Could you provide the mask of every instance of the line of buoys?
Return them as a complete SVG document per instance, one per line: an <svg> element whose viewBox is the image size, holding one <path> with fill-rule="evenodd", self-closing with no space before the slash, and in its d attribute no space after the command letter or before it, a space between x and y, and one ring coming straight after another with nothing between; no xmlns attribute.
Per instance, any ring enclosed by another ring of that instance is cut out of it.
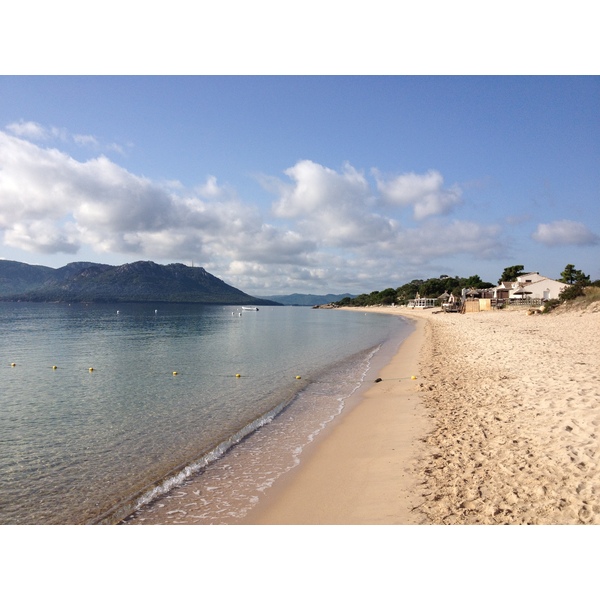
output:
<svg viewBox="0 0 600 600"><path fill-rule="evenodd" d="M236 378L248 377L238 373L237 373L233 376ZM90 373L95 372L95 368L93 367L89 367L88 370ZM179 371L172 371L172 375L175 376L179 375ZM53 370L58 370L58 366L56 365L52 365L51 368ZM15 362L13 362L9 364L12 368L17 366ZM300 380L303 378L299 375L296 375L295 378L296 380ZM382 381L380 378L375 381L377 382ZM411 378L416 379L415 375Z"/></svg>
<svg viewBox="0 0 600 600"><path fill-rule="evenodd" d="M87 371L91 373L96 371L97 370L93 367L89 367ZM54 371L58 370L58 366L56 365L52 365L50 369ZM9 364L11 367L15 367L18 365L14 362L13 362ZM179 371L173 371L172 374L174 376L179 375ZM236 377L241 377L241 375L237 374Z"/></svg>

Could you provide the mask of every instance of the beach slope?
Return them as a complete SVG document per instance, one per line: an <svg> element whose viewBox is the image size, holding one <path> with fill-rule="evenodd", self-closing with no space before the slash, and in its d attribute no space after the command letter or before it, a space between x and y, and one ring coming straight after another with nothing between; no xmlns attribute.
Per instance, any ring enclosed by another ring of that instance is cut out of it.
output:
<svg viewBox="0 0 600 600"><path fill-rule="evenodd" d="M360 403L334 425L329 434L302 459L300 466L282 478L247 517L246 524L600 524L600 306L597 302L582 310L533 315L522 309L461 314L391 308L363 309L414 317L418 323L415 333L403 343L393 361L377 375L382 381L369 387ZM397 379L414 371L418 379Z"/></svg>
<svg viewBox="0 0 600 600"><path fill-rule="evenodd" d="M411 379L411 375L417 372L419 360L419 350L422 345L425 322L419 319L415 330L401 345L399 350L388 365L372 378L382 378L380 382L370 385L357 405L337 420L323 438L316 441L303 452L300 465L279 479L245 519L245 523L256 524L392 524L415 523L422 518L410 510L418 501L416 480L419 439L423 437L429 424L419 397L418 379Z"/></svg>

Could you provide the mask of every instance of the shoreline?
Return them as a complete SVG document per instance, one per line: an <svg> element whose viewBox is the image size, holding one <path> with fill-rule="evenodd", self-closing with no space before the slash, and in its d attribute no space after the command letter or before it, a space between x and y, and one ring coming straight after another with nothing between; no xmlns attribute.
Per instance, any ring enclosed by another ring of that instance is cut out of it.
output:
<svg viewBox="0 0 600 600"><path fill-rule="evenodd" d="M265 494L257 505L240 523L254 525L281 524L418 524L423 518L411 510L419 501L417 494L416 467L419 456L417 440L425 434L430 424L419 396L419 371L420 354L425 335L425 321L414 317L415 329L401 344L389 361L374 377L383 379L378 383L371 383L360 395L349 411L333 424L327 433L307 448L298 466L281 477ZM409 317L416 316L397 311L343 308L364 312L380 312Z"/></svg>
<svg viewBox="0 0 600 600"><path fill-rule="evenodd" d="M154 496L151 501L145 502L119 523L128 525L161 524L194 525L239 525L270 495L270 491L288 472L295 472L311 453L312 448L327 436L332 427L359 402L362 392L375 378L383 365L387 364L402 342L415 331L412 320L377 315L363 316L363 312L353 315L334 315L321 312L318 319L327 323L348 322L360 332L361 338L352 337L350 342L343 345L334 341L339 350L323 354L302 376L303 382L286 386L281 397L283 410L272 409L273 418L261 417L262 425L250 431L237 442L195 471L190 467L182 481L175 486L161 489L158 485L152 489ZM373 326L365 325L365 319ZM361 348L370 341L371 345Z"/></svg>
<svg viewBox="0 0 600 600"><path fill-rule="evenodd" d="M547 315L532 315L523 309L460 314L392 307L342 309L380 312L414 318L416 329L378 375L384 380L363 391L358 402L307 455L299 466L280 480L246 517L245 524L567 524L600 524L600 336L600 303L596 302L583 310L555 311ZM400 371L415 371L417 379L394 380Z"/></svg>

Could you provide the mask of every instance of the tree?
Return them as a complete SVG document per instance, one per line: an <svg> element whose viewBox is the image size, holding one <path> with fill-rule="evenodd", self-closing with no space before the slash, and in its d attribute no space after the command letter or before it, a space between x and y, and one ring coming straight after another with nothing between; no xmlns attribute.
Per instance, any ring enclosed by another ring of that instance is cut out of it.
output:
<svg viewBox="0 0 600 600"><path fill-rule="evenodd" d="M519 276L525 274L524 270L524 265L516 265L505 268L498 282L499 286L503 281L509 282L516 281Z"/></svg>
<svg viewBox="0 0 600 600"><path fill-rule="evenodd" d="M565 268L561 273L561 277L560 281L567 283L572 284L575 278L576 272L575 266L572 264L567 264Z"/></svg>
<svg viewBox="0 0 600 600"><path fill-rule="evenodd" d="M414 280L410 282L403 285L396 289L396 294L399 302L404 303L411 299L415 298L416 295L419 290L419 286L423 283L423 280Z"/></svg>
<svg viewBox="0 0 600 600"><path fill-rule="evenodd" d="M396 299L396 294L395 290L391 288L386 288L388 289L382 291L376 290L367 295L365 299L365 305L370 306L384 304L390 304L395 303Z"/></svg>
<svg viewBox="0 0 600 600"><path fill-rule="evenodd" d="M575 284L583 286L591 284L590 276L583 273L583 271L575 269L575 265L571 264L567 264L563 272L561 272L561 277L560 281L566 283L571 284Z"/></svg>
<svg viewBox="0 0 600 600"><path fill-rule="evenodd" d="M419 286L419 295L423 298L437 297L444 293L449 286L447 280L443 280L434 278L431 278L424 282Z"/></svg>
<svg viewBox="0 0 600 600"><path fill-rule="evenodd" d="M494 287L493 283L483 281L478 274L476 274L462 280L463 287L468 288L484 289L488 289Z"/></svg>

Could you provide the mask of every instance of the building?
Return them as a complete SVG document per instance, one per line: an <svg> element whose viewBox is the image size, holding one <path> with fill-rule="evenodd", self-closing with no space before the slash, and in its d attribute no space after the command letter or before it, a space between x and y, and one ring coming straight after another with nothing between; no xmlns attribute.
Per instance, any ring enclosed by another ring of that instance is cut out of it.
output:
<svg viewBox="0 0 600 600"><path fill-rule="evenodd" d="M408 301L407 306L409 308L416 308L423 309L434 308L436 305L436 298L420 298L417 293L417 298Z"/></svg>
<svg viewBox="0 0 600 600"><path fill-rule="evenodd" d="M553 299L557 299L561 291L571 285L542 276L537 271L519 276L515 282L503 282L495 288L493 288L494 299L499 300L527 299L538 301L545 301Z"/></svg>

